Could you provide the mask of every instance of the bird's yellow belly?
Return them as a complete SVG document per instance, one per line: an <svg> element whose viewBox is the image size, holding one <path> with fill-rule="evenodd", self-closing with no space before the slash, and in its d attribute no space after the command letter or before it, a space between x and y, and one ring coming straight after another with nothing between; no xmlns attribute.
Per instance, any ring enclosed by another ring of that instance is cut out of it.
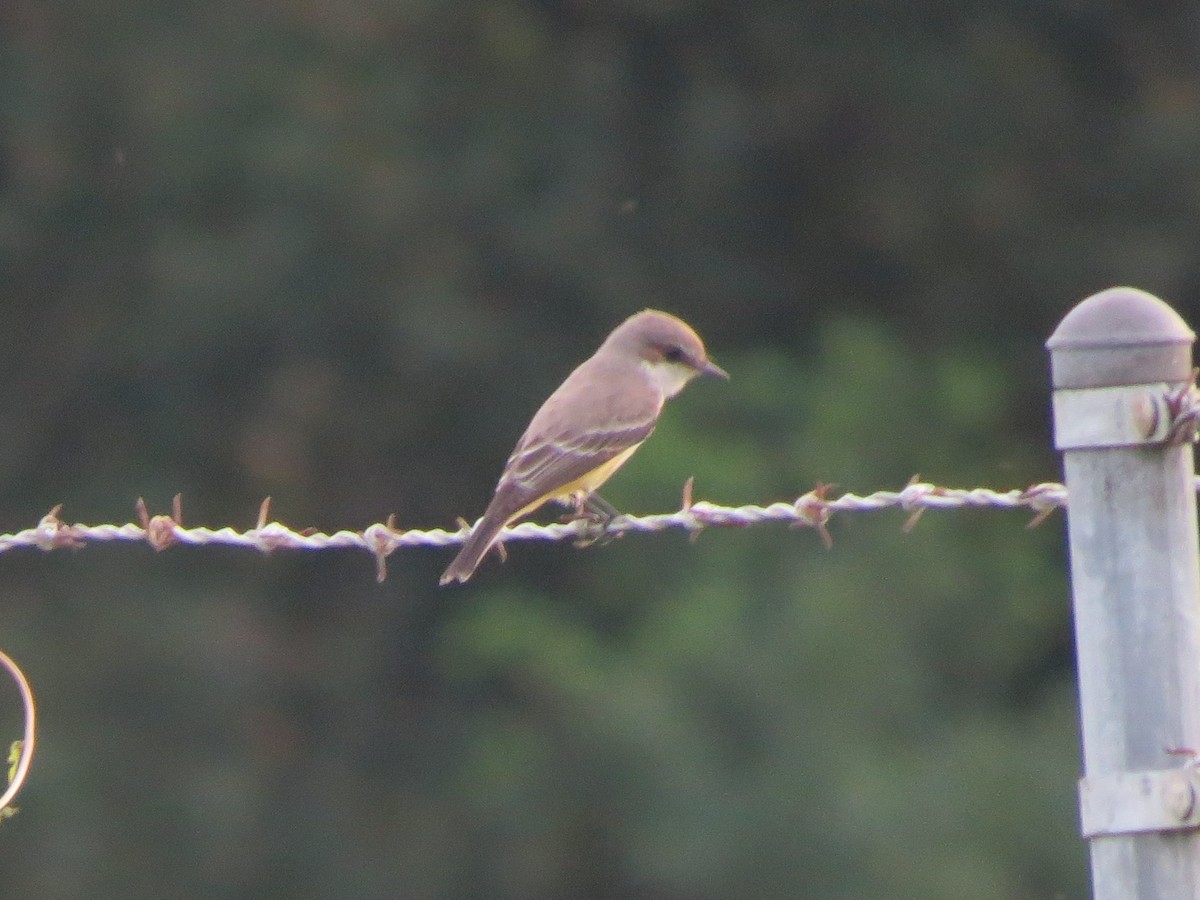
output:
<svg viewBox="0 0 1200 900"><path fill-rule="evenodd" d="M629 458L639 447L640 443L634 445L570 483L551 490L538 499L524 507L508 519L509 523L532 512L550 500L570 504L574 496L582 492L588 494L596 490L610 478Z"/></svg>

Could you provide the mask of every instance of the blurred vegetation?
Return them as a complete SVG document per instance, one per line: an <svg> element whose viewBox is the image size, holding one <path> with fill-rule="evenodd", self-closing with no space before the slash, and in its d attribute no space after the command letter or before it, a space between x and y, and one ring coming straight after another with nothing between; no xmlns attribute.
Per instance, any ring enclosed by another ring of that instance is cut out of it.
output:
<svg viewBox="0 0 1200 900"><path fill-rule="evenodd" d="M672 509L689 474L700 497L730 504L792 498L819 481L857 492L900 487L914 472L940 484L1016 487L1055 478L1043 341L1073 301L1118 282L1155 291L1197 321L1200 117L1197 14L1192 4L935 0L920 3L645 0L243 2L6 0L0 11L0 282L8 327L0 331L0 530L24 528L60 501L69 521L127 521L139 495L160 511L181 490L189 523L250 525L263 495L289 524L357 528L396 512L402 526L446 525L481 511L508 450L541 399L625 315L652 305L694 323L734 380L691 387L605 495L630 512ZM379 587L368 557L122 547L1 558L0 636L39 691L44 725L31 783L0 835L5 891L25 897L804 898L1080 898L1088 886L1073 797L1078 755L1061 519L1027 531L1021 514L930 513L907 535L899 515L836 517L829 552L811 531L764 528L630 538L597 549L520 545L461 591L434 587L449 553L401 553ZM0 720L18 737L14 697Z"/></svg>

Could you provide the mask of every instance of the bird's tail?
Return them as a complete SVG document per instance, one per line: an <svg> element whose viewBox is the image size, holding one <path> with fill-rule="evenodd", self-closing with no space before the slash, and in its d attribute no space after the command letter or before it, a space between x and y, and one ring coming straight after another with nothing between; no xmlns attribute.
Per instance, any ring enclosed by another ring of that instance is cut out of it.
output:
<svg viewBox="0 0 1200 900"><path fill-rule="evenodd" d="M467 538L459 552L440 578L439 584L444 585L454 581L465 583L471 576L484 557L494 544L498 535L506 523L502 518L485 514Z"/></svg>

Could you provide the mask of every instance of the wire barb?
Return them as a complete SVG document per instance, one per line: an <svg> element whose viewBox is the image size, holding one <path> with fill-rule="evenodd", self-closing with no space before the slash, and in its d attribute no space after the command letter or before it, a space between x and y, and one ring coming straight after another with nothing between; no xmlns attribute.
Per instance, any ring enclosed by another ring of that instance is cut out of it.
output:
<svg viewBox="0 0 1200 900"><path fill-rule="evenodd" d="M835 485L818 483L811 491L797 499L793 505L800 518L792 524L792 528L804 526L812 527L816 530L827 550L832 548L833 542L827 526L831 513L831 509L827 497Z"/></svg>
<svg viewBox="0 0 1200 900"><path fill-rule="evenodd" d="M1166 399L1166 405L1172 419L1168 430L1167 443L1174 445L1185 443L1195 443L1200 425L1200 391L1197 387L1196 382L1200 369L1193 369L1191 380L1175 391L1170 392Z"/></svg>

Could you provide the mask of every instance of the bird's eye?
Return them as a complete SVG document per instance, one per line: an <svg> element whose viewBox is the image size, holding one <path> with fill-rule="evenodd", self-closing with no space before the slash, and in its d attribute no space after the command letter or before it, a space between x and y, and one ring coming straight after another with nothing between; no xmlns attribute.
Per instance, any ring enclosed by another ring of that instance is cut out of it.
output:
<svg viewBox="0 0 1200 900"><path fill-rule="evenodd" d="M673 363L680 363L685 361L685 355L682 349L676 346L665 349L663 356L666 360Z"/></svg>

